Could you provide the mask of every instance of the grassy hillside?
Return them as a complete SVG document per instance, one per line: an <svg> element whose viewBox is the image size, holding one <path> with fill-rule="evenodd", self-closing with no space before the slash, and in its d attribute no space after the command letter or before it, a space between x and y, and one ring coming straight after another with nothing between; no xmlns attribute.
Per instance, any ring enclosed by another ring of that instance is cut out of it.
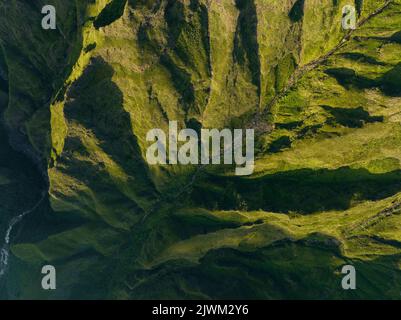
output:
<svg viewBox="0 0 401 320"><path fill-rule="evenodd" d="M4 125L13 146L38 163L48 182L49 202L24 222L21 234L13 239L13 258L5 285L9 298L102 298L125 299L160 298L219 298L400 299L399 290L393 285L401 279L401 166L401 77L401 1L369 0L281 0L188 0L162 1L142 0L45 1L57 7L58 30L42 30L40 26L42 1L4 0L0 7L7 15L0 22L0 102L5 106ZM169 120L177 120L181 128L255 128L257 157L254 175L236 178L231 167L149 166L146 161L146 133L153 128L167 129ZM56 265L58 291L47 292L38 287L41 266L46 263ZM352 32L341 29L342 6L354 3L358 12L358 28ZM341 266L352 263L357 269L357 291L341 290ZM0 189L15 178L10 172L0 169ZM7 214L0 203L0 227ZM27 188L27 182L19 179L18 188ZM19 198L36 197L27 190ZM17 154L9 153L6 158L13 159Z"/></svg>

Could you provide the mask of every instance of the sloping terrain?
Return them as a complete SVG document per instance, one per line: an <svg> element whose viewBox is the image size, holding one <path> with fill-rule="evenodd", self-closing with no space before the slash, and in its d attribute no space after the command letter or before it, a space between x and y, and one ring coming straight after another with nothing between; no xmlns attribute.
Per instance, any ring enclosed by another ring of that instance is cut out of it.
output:
<svg viewBox="0 0 401 320"><path fill-rule="evenodd" d="M12 259L1 291L9 298L110 298L114 299L173 298L258 298L333 299L338 298L399 299L401 272L401 0L144 0L40 1L4 0L0 5L0 99L4 119L0 160L9 161L13 166L0 163L0 187L13 183L21 194L13 195L30 206L44 188L50 197L40 208L26 218L13 238ZM146 161L146 133L153 128L167 129L170 120L176 120L181 128L255 128L257 157L254 175L246 177L235 177L231 166L149 166ZM48 263L57 267L57 291L47 292L39 287L41 266ZM342 6L354 3L358 13L358 28L352 32L341 29ZM357 290L345 291L341 288L341 266L352 263L357 269ZM0 196L0 232L4 231L6 221L24 208L10 207L19 201ZM40 10L45 3L57 7L57 30L42 30ZM37 167L45 181L23 177ZM22 152L31 159L31 170L18 160Z"/></svg>

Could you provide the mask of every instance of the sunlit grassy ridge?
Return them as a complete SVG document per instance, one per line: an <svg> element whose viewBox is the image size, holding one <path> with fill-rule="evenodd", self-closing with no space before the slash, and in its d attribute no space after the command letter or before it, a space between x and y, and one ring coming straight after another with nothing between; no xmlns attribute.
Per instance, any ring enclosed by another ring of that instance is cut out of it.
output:
<svg viewBox="0 0 401 320"><path fill-rule="evenodd" d="M0 27L2 50L0 64L8 67L9 92L2 90L1 101L9 100L5 119L12 132L40 158L49 180L49 195L52 211L41 214L35 219L44 219L35 233L26 226L25 236L11 250L17 258L10 270L8 289L12 297L67 298L399 298L399 291L393 284L400 280L401 144L400 111L401 1L357 1L359 28L350 34L341 29L342 7L354 1L195 0L159 1L52 1L59 10L59 30L50 32L39 29L41 2L6 1L1 5L11 18L33 12L14 33L7 33L6 25L14 23L10 17ZM254 126L258 133L256 169L252 176L241 178L233 176L232 168L220 167L148 166L145 159L147 130L154 128L167 129L169 120L178 120L180 127L213 128ZM57 266L59 291L54 295L37 288L40 267L45 261ZM351 292L340 289L341 265L355 264L358 274L358 290ZM0 171L0 188L9 177ZM31 37L20 37L26 31Z"/></svg>

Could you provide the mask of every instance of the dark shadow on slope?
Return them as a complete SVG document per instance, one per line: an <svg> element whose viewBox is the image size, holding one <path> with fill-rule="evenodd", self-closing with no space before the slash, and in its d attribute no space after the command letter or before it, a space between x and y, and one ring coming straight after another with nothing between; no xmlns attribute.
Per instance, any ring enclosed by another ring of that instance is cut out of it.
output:
<svg viewBox="0 0 401 320"><path fill-rule="evenodd" d="M304 12L305 0L297 0L291 9L288 15L292 22L298 22L302 20L304 16Z"/></svg>
<svg viewBox="0 0 401 320"><path fill-rule="evenodd" d="M387 64L378 60L374 58L361 53L355 52L346 52L348 53L343 53L339 55L343 57L349 59L353 61L360 62L368 64L382 66L386 66Z"/></svg>
<svg viewBox="0 0 401 320"><path fill-rule="evenodd" d="M290 171L267 175L256 179L246 179L238 177L227 178L214 176L208 178L207 182L201 182L194 186L192 197L195 205L211 209L237 210L245 203L248 210L260 210L285 213L294 212L305 214L316 212L334 210L345 210L351 207L352 202L368 200L379 200L395 194L401 190L401 171L396 171L380 174L374 174L365 169L352 169L348 167L344 167L334 170L322 169L318 170L304 169ZM208 186L211 184L215 186L212 191Z"/></svg>
<svg viewBox="0 0 401 320"><path fill-rule="evenodd" d="M355 36L353 39L359 42L363 41L364 40L373 40L382 41L388 43L396 43L401 44L401 31L397 31L399 32L396 32L392 35L388 37L372 36L365 36L367 37L359 36Z"/></svg>
<svg viewBox="0 0 401 320"><path fill-rule="evenodd" d="M176 235L182 240L190 238L197 235L212 233L224 229L235 229L243 226L250 227L260 225L265 222L261 219L256 219L245 222L237 221L235 219L231 220L226 220L218 216L211 215L207 210L188 208L186 209L180 209L179 211L173 210L164 220L160 221L164 226L164 232L169 233L171 232Z"/></svg>
<svg viewBox="0 0 401 320"><path fill-rule="evenodd" d="M364 261L359 259L353 260L339 254L337 239L324 235L311 235L299 241L283 240L262 248L254 248L250 251L228 248L211 250L195 264L185 260L172 260L151 270L144 270L126 273L125 279L129 286L125 289L131 298L142 299L394 299L399 298L399 291L393 284L401 281L401 273L397 265L400 255L378 257L372 260ZM341 290L341 267L346 264L354 265L358 271L358 290Z"/></svg>
<svg viewBox="0 0 401 320"><path fill-rule="evenodd" d="M381 77L374 79L370 79L356 74L355 70L347 68L332 68L325 70L326 74L335 78L340 85L347 89L355 88L359 89L380 88L383 93L389 96L401 96L401 62L392 69L387 72Z"/></svg>
<svg viewBox="0 0 401 320"><path fill-rule="evenodd" d="M401 31L397 31L399 32L394 33L388 40L392 42L395 42L401 44Z"/></svg>
<svg viewBox="0 0 401 320"><path fill-rule="evenodd" d="M87 252L83 255L77 255L67 263L60 264L60 279L69 279L73 271L79 271L79 281L66 282L66 291L62 297L68 299L103 299L112 297L116 292L133 299L287 299L390 299L399 297L399 289L393 284L401 281L401 273L398 267L399 255L387 255L367 260L353 259L342 256L341 243L335 238L322 233L314 233L297 241L280 228L270 227L270 233L280 233L289 238L261 247L249 245L246 240L237 248L221 248L208 251L196 263L185 259L177 259L168 261L151 269L142 269L132 249L132 245L127 245L111 258L99 257L94 253ZM354 265L358 273L358 290L341 290L341 267L346 264ZM16 297L19 282L12 284Z"/></svg>
<svg viewBox="0 0 401 320"><path fill-rule="evenodd" d="M294 122L284 123L277 123L275 124L277 129L293 130L301 126L305 122L301 121L292 121Z"/></svg>
<svg viewBox="0 0 401 320"><path fill-rule="evenodd" d="M201 136L201 132L202 126L201 122L193 118L192 118L187 121L186 122L186 128L195 130L197 132L198 136Z"/></svg>
<svg viewBox="0 0 401 320"><path fill-rule="evenodd" d="M92 43L88 45L83 49L85 53L89 53L89 52L94 50L97 46L97 44L96 43Z"/></svg>
<svg viewBox="0 0 401 320"><path fill-rule="evenodd" d="M100 299L111 298L116 293L132 299L266 299L398 299L400 290L393 284L401 282L401 273L398 267L399 255L387 255L365 261L360 259L351 259L339 254L340 244L336 239L327 235L315 233L304 238L299 241L287 239L263 247L237 248L222 248L208 251L197 263L184 259L171 260L151 269L142 269L132 252L132 248L128 246L112 259L108 258L75 257L79 263L63 264L59 277L67 280L74 269L79 268L79 282L67 282L67 292L63 298L76 299ZM354 265L358 273L357 278L358 290L341 290L341 267L347 264Z"/></svg>
<svg viewBox="0 0 401 320"><path fill-rule="evenodd" d="M136 138L133 133L130 114L123 109L123 95L119 88L112 80L114 70L101 58L97 57L92 59L90 64L85 70L81 78L77 80L68 93L68 101L65 107L65 117L72 124L76 123L82 128L82 132L71 132L66 140L64 150L59 160L58 170L63 171L88 185L99 197L99 200L114 208L110 213L123 222L133 213L140 211L139 207L143 208L139 202L133 199L133 195L145 202L154 199L156 195L154 187L149 175L148 169L142 157ZM94 153L88 155L83 139L92 135L97 139L98 145L116 165L128 175L122 185L111 178L106 168L105 159L96 157ZM80 205L84 207L90 202L88 198L88 202L83 201ZM96 208L86 207L87 211L92 211ZM81 160L79 155L86 159ZM82 194L82 200L86 196Z"/></svg>
<svg viewBox="0 0 401 320"><path fill-rule="evenodd" d="M280 151L291 146L291 141L290 137L286 136L283 136L275 140L271 143L269 147L268 152L273 153L279 152Z"/></svg>
<svg viewBox="0 0 401 320"><path fill-rule="evenodd" d="M176 44L179 37L185 26L186 21L185 20L185 7L183 3L174 1L169 1L165 11L165 18L169 28L169 43L170 47L174 47ZM183 58L187 59L185 53ZM182 55L182 53L178 52L178 55Z"/></svg>
<svg viewBox="0 0 401 320"><path fill-rule="evenodd" d="M127 0L114 0L107 4L106 6L97 17L93 23L94 27L97 29L109 25L118 19L123 15L125 6Z"/></svg>
<svg viewBox="0 0 401 320"><path fill-rule="evenodd" d="M358 13L358 17L360 17L363 10L364 0L355 0L357 15Z"/></svg>
<svg viewBox="0 0 401 320"><path fill-rule="evenodd" d="M240 12L238 19L234 42L234 61L241 65L248 67L251 73L252 82L258 89L258 94L260 97L260 88L261 84L260 73L261 67L259 57L259 46L257 38L257 23L258 25L256 8L254 0L236 0L236 5Z"/></svg>
<svg viewBox="0 0 401 320"><path fill-rule="evenodd" d="M361 107L355 108L336 108L328 106L322 106L322 108L330 113L334 118L334 123L331 123L330 118L327 123L333 124L338 123L344 126L352 128L362 128L364 125L366 123L383 122L383 116L370 116L370 114Z"/></svg>
<svg viewBox="0 0 401 320"><path fill-rule="evenodd" d="M9 217L17 215L21 210L29 208L33 204L35 200L40 198L40 192L45 186L45 182L37 167L34 162L22 153L18 152L11 146L5 125L3 116L8 104L9 91L8 74L8 67L3 52L0 47L0 178L10 180L9 183L0 183L0 230L8 224Z"/></svg>
<svg viewBox="0 0 401 320"><path fill-rule="evenodd" d="M335 78L339 84L348 89L355 88L359 89L363 89L372 88L378 85L377 81L364 77L358 75L353 69L345 68L332 68L325 70L325 73Z"/></svg>
<svg viewBox="0 0 401 320"><path fill-rule="evenodd" d="M299 131L297 135L297 139L309 137L312 137L318 133L321 128L323 128L324 124L325 123L321 123L321 124L310 125L306 126Z"/></svg>
<svg viewBox="0 0 401 320"><path fill-rule="evenodd" d="M381 88L384 93L390 96L401 96L401 63L397 65L391 70L384 74L381 80Z"/></svg>
<svg viewBox="0 0 401 320"><path fill-rule="evenodd" d="M177 215L173 213L166 222L165 227L170 229L175 235L179 236L182 240L190 238L197 235L205 234L223 229L235 229L243 225L240 223L232 222L221 220L216 217L209 216L203 215L198 215L192 214L190 210L189 210L188 214L182 215Z"/></svg>

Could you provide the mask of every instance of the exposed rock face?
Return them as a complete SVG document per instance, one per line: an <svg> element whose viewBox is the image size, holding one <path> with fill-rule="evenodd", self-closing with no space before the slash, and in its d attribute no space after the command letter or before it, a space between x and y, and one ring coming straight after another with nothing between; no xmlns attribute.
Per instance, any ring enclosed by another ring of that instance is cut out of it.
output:
<svg viewBox="0 0 401 320"><path fill-rule="evenodd" d="M21 287L10 281L10 296L19 291L19 297L28 297L38 290L24 276L25 270L36 272L44 260L60 267L60 283L65 282L62 297L91 298L349 298L349 293L339 290L337 272L346 261L353 261L363 274L378 278L358 283L359 291L352 297L398 297L400 293L382 278L399 278L399 215L386 216L372 226L365 223L401 200L401 129L400 125L401 1L355 0L359 24L355 31L343 31L341 25L342 7L353 2L342 0L168 0L17 1L4 0L0 5L3 17L0 21L0 103L5 104L4 119L13 143L38 162L48 178L50 207L45 217L39 215L30 219L45 219L38 235L30 231L12 247L17 259L9 274L11 279L20 279ZM256 171L250 178L233 178L228 167L149 166L146 161L146 133L153 128L167 129L172 120L179 122L181 128L255 128L258 133ZM57 8L57 30L42 30L41 9L45 2Z"/></svg>

